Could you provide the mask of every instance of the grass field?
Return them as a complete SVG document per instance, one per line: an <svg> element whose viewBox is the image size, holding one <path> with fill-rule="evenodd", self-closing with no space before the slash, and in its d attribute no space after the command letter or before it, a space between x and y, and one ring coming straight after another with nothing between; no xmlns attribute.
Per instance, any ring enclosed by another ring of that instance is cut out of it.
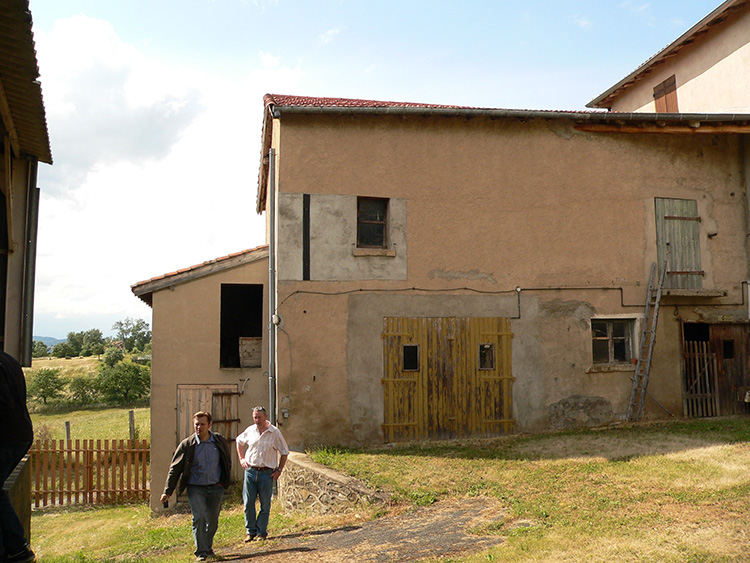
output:
<svg viewBox="0 0 750 563"><path fill-rule="evenodd" d="M129 439L129 409L134 411L137 438L150 440L150 408L106 408L96 409L95 408L62 412L31 413L36 439L65 439L65 421L71 421L71 439Z"/></svg>
<svg viewBox="0 0 750 563"><path fill-rule="evenodd" d="M629 426L534 436L515 436L492 440L387 447L365 450L325 448L310 453L315 459L392 494L395 501L391 514L446 500L455 501L476 496L486 496L501 507L493 524L472 530L474 534L503 536L503 544L473 555L449 557L439 561L458 563L494 561L513 562L582 562L721 563L750 561L750 528L747 523L750 502L750 417ZM36 511L33 515L34 545L44 562L142 561L155 563L190 560L190 515L153 516L143 504L120 507ZM274 505L271 525L272 535L337 527L352 522L354 514L334 514L323 517L297 513L285 515ZM216 545L219 550L235 547L242 534L242 514L238 500L223 513ZM373 512L358 514L363 518L376 517Z"/></svg>

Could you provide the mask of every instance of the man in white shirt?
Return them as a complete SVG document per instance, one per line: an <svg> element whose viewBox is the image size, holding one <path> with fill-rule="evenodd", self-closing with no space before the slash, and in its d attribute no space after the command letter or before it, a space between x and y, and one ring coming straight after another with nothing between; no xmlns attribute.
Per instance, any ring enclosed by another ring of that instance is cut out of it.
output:
<svg viewBox="0 0 750 563"><path fill-rule="evenodd" d="M266 410L263 406L253 407L253 417L254 423L235 439L240 465L245 469L243 492L246 532L245 542L249 542L257 537L261 540L267 539L267 529L270 513L270 506L273 489L273 482L281 475L289 453L288 447L280 431L267 420ZM257 497L260 502L260 510L256 518L255 502Z"/></svg>

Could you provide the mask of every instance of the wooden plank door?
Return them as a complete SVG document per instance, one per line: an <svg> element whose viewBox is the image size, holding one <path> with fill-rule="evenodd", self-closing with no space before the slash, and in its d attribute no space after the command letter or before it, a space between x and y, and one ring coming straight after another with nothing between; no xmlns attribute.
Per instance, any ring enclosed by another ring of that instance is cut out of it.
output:
<svg viewBox="0 0 750 563"><path fill-rule="evenodd" d="M432 439L446 439L473 436L489 436L510 432L513 426L512 409L511 341L510 320L498 318L405 318L389 317L384 319L384 437L387 442Z"/></svg>
<svg viewBox="0 0 750 563"><path fill-rule="evenodd" d="M665 287L675 289L702 289L703 272L701 268L700 243L700 229L701 219L698 213L697 200L655 198L655 212L657 252L659 271L667 264L667 275L665 281Z"/></svg>
<svg viewBox="0 0 750 563"><path fill-rule="evenodd" d="M711 347L716 355L718 367L718 384L720 411L722 415L742 414L750 412L749 403L745 403L745 396L750 387L750 377L748 373L748 359L750 355L748 351L748 325L740 324L716 324L710 326L710 335Z"/></svg>

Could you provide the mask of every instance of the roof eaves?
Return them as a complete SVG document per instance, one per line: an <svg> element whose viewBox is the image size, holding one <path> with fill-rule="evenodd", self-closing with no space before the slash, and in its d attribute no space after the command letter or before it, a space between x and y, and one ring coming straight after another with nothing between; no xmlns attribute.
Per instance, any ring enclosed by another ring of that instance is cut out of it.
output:
<svg viewBox="0 0 750 563"><path fill-rule="evenodd" d="M237 252L192 266L136 283L131 286L131 291L148 305L152 307L152 295L156 291L198 279L210 275L216 274L242 265L259 261L268 257L268 245L263 245L258 247Z"/></svg>

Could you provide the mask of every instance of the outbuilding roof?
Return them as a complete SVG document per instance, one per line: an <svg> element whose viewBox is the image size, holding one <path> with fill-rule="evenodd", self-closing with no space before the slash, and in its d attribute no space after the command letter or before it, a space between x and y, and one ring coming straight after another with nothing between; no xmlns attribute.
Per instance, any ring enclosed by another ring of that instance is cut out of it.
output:
<svg viewBox="0 0 750 563"><path fill-rule="evenodd" d="M131 289L133 293L148 305L152 306L153 292L184 283L246 264L268 258L268 245L263 245L254 248L245 250L203 262L199 264L151 278L132 285Z"/></svg>
<svg viewBox="0 0 750 563"><path fill-rule="evenodd" d="M676 55L685 47L692 44L699 38L707 33L716 26L725 22L730 15L746 7L748 0L727 0L677 39L641 65L634 71L606 91L589 102L586 107L595 108L610 108L614 99L621 95L623 91L645 78L659 66Z"/></svg>
<svg viewBox="0 0 750 563"><path fill-rule="evenodd" d="M13 151L18 155L26 155L36 157L39 161L52 164L52 158L41 87L32 30L32 19L28 0L0 0L0 114L2 118L0 125L0 132L3 136L8 135Z"/></svg>

